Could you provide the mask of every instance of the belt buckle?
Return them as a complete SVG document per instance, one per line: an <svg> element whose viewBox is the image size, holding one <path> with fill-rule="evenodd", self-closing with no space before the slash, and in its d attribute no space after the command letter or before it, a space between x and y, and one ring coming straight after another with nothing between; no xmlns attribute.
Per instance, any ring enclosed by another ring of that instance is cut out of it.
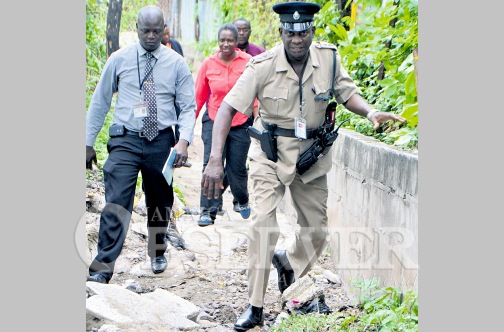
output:
<svg viewBox="0 0 504 332"><path fill-rule="evenodd" d="M143 138L146 137L143 131L140 131L139 133L138 131L139 137Z"/></svg>

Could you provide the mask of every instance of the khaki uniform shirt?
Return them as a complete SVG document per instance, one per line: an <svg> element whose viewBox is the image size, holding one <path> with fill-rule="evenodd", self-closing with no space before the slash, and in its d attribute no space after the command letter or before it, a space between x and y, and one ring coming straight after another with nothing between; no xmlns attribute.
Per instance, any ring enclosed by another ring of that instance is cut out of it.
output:
<svg viewBox="0 0 504 332"><path fill-rule="evenodd" d="M331 82L333 70L333 54L332 50L337 48L332 44L320 42L314 42L310 47L310 55L302 79L303 88L302 99L304 105L300 113L300 99L299 78L287 60L282 42L270 50L252 58L240 78L224 99L225 102L240 112L250 116L252 104L257 97L259 101L259 115L266 122L287 129L295 129L295 117L300 117L305 120L307 129L314 129L323 124L331 87ZM257 139L253 139L250 147L248 157L258 162L273 168L281 182L287 185L291 183L296 174L296 163L300 154L306 150L312 143L313 139L301 140L297 138L277 136L278 159L276 163L268 160ZM346 71L340 64L339 56L336 52L337 58L337 64L334 88L336 101L344 104L354 93L361 93ZM306 183L327 173L332 165L330 152L319 160L306 172L301 177L302 181ZM258 116L254 122L254 127L260 130L264 129Z"/></svg>

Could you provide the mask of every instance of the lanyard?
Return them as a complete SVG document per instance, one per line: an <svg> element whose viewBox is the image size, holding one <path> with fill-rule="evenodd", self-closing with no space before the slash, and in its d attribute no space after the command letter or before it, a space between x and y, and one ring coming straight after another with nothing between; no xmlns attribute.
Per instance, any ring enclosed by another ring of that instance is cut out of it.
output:
<svg viewBox="0 0 504 332"><path fill-rule="evenodd" d="M300 108L300 118L302 118L302 109L303 105L302 96L303 86L302 82L304 73L304 71L306 67L308 61L307 59L304 63L300 74L301 74L299 78L299 82L300 100L299 106Z"/></svg>
<svg viewBox="0 0 504 332"><path fill-rule="evenodd" d="M143 85L145 81L145 80L153 70L154 67L157 62L157 58L155 61L153 65L152 65L150 70L146 74L143 79L144 80L140 80L139 60L139 55L137 50L137 66L138 76L140 91L140 96L141 94Z"/></svg>

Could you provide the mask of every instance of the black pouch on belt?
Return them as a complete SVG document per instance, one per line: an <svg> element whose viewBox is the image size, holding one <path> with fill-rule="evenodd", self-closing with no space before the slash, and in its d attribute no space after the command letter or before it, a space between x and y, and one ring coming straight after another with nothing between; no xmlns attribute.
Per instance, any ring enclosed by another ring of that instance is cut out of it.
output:
<svg viewBox="0 0 504 332"><path fill-rule="evenodd" d="M122 136L125 134L124 125L114 124L109 127L109 136L112 137L117 137Z"/></svg>
<svg viewBox="0 0 504 332"><path fill-rule="evenodd" d="M319 158L323 156L322 152L323 148L321 145L321 138L316 138L308 149L303 152L300 156L296 164L297 172L301 175L305 173L309 169L317 162Z"/></svg>
<svg viewBox="0 0 504 332"><path fill-rule="evenodd" d="M311 168L319 159L328 153L334 142L338 136L338 131L342 124L349 120L345 120L334 130L326 132L322 126L310 147L301 154L296 164L297 172L301 175Z"/></svg>

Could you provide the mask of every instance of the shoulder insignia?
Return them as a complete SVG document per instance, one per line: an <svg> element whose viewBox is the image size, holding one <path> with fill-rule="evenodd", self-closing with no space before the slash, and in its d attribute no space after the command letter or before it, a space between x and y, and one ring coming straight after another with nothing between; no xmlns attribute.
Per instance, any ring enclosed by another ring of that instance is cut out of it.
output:
<svg viewBox="0 0 504 332"><path fill-rule="evenodd" d="M320 42L315 42L315 47L319 48L320 49L337 49L335 45L330 43L319 41Z"/></svg>
<svg viewBox="0 0 504 332"><path fill-rule="evenodd" d="M262 53L253 57L250 59L250 63L259 63L265 61L265 60L273 58L273 53L269 51L266 51Z"/></svg>

